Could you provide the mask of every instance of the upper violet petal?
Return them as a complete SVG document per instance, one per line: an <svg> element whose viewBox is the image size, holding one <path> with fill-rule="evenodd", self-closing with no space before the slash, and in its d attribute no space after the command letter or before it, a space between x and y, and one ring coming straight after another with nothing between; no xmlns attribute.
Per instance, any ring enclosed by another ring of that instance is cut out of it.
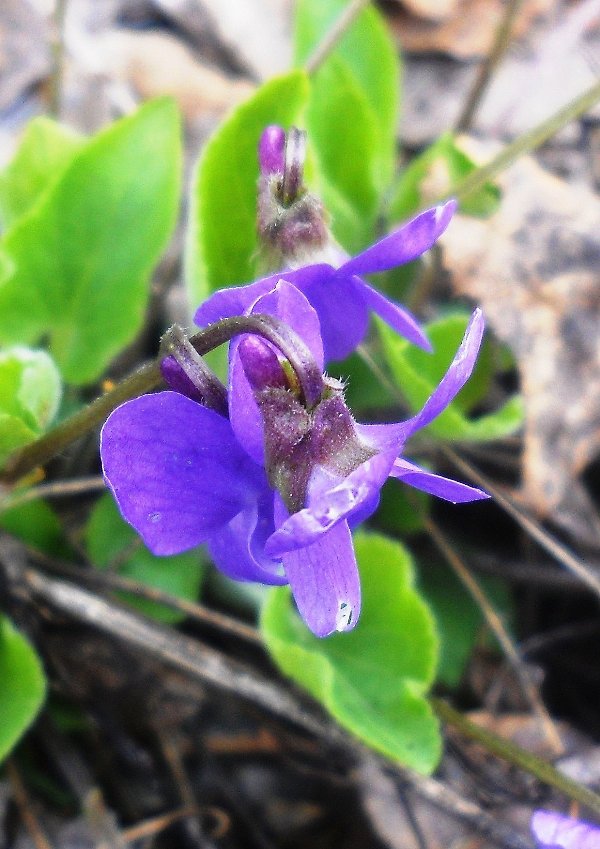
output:
<svg viewBox="0 0 600 849"><path fill-rule="evenodd" d="M318 314L326 361L345 359L362 341L367 331L369 319L369 313L361 286L355 284L354 279L336 275L335 270L329 266L321 266L322 271L320 276L304 282L303 291Z"/></svg>
<svg viewBox="0 0 600 849"><path fill-rule="evenodd" d="M360 580L350 532L347 522L342 521L310 545L300 550L287 552L283 558L285 572L300 614L307 625L315 635L322 638L334 633L352 629L356 624L360 615L361 601Z"/></svg>
<svg viewBox="0 0 600 849"><path fill-rule="evenodd" d="M484 330L484 319L480 309L476 309L471 317L464 336L455 356L446 373L419 413L405 423L407 427L407 436L424 427L439 415L450 403L466 383L472 372L476 362Z"/></svg>
<svg viewBox="0 0 600 849"><path fill-rule="evenodd" d="M431 247L447 227L457 207L456 200L450 200L444 204L432 208L418 215L389 235L348 261L339 268L339 273L347 275L356 275L386 271L416 259Z"/></svg>
<svg viewBox="0 0 600 849"><path fill-rule="evenodd" d="M264 471L250 460L238 444L227 419L178 393L162 392L137 398L118 407L108 418L101 432L101 452L104 474L124 518L136 529L152 552L159 556L179 553L197 545L251 502L253 493L265 479Z"/></svg>
<svg viewBox="0 0 600 849"><path fill-rule="evenodd" d="M533 814L531 822L531 829L536 840L541 849L600 849L600 827L551 811L538 810Z"/></svg>
<svg viewBox="0 0 600 849"><path fill-rule="evenodd" d="M418 466L402 458L397 458L390 472L390 476L400 480L404 483L425 492L453 503L465 503L490 498L489 494L475 487L437 475Z"/></svg>
<svg viewBox="0 0 600 849"><path fill-rule="evenodd" d="M389 325L392 329L412 343L427 351L432 351L431 345L417 321L408 310L389 299L358 277L353 277L354 286L361 290L362 298L368 309L374 312Z"/></svg>
<svg viewBox="0 0 600 849"><path fill-rule="evenodd" d="M388 476L397 453L395 449L370 458L341 480L318 466L312 473L308 489L307 507L289 516L266 542L265 551L272 556L280 556L285 553L310 545L327 533L341 521L350 520L354 514L360 513L362 519L367 518L364 507L369 506L373 511L377 505L377 495Z"/></svg>

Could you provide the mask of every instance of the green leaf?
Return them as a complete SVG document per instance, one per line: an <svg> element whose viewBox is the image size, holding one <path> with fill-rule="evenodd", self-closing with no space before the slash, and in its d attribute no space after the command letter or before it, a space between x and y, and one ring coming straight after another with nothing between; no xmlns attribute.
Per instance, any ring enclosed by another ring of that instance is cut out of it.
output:
<svg viewBox="0 0 600 849"><path fill-rule="evenodd" d="M193 181L190 204L190 218L186 250L186 277L191 307L195 307L213 291L221 287L250 281L254 275L257 246L256 224L257 184L259 173L257 150L262 131L269 123L288 127L299 119L308 95L308 79L302 71L294 71L266 83L247 101L235 109L204 147Z"/></svg>
<svg viewBox="0 0 600 849"><path fill-rule="evenodd" d="M342 38L332 53L314 75L311 98L323 102L327 101L327 88L333 81L328 67L341 64L369 107L370 120L375 134L373 151L363 165L374 168L372 176L379 192L388 186L394 172L396 133L398 114L400 67L397 49L379 12L374 7L367 7L358 17ZM304 64L348 4L348 0L299 0L296 7L295 44L295 62L299 65ZM348 163L355 121L345 122L345 115L340 114L335 133L326 143L337 149L338 158ZM319 128L309 118L308 128L310 139ZM333 101L339 100L339 92L332 91Z"/></svg>
<svg viewBox="0 0 600 849"><path fill-rule="evenodd" d="M69 550L65 540L61 524L57 515L48 504L40 500L36 500L19 505L0 512L0 527L12 535L43 552L54 555L65 556Z"/></svg>
<svg viewBox="0 0 600 849"><path fill-rule="evenodd" d="M73 132L48 118L42 116L34 119L27 126L20 146L13 160L0 174L0 220L5 229L30 209L48 187L57 181L65 167L69 164L83 144L83 140Z"/></svg>
<svg viewBox="0 0 600 849"><path fill-rule="evenodd" d="M439 631L441 647L438 680L447 686L453 688L458 686L462 678L466 665L474 649L485 620L481 610L455 574L447 565L429 559L419 570L418 584L431 607ZM511 597L506 584L501 580L485 576L478 576L478 581L495 608L505 620L510 620L512 613Z"/></svg>
<svg viewBox="0 0 600 849"><path fill-rule="evenodd" d="M175 106L170 100L162 99L147 104L90 140L75 156L54 185L6 233L0 245L0 341L7 343L31 343L47 333L52 351L67 381L80 385L98 379L112 358L135 336L141 326L148 297L150 274L171 232L177 210L180 162L179 123Z"/></svg>
<svg viewBox="0 0 600 849"><path fill-rule="evenodd" d="M4 462L11 453L37 437L53 419L57 411L61 395L61 385L60 376L52 360L45 352L32 350L22 347L17 347L0 352L0 464Z"/></svg>
<svg viewBox="0 0 600 849"><path fill-rule="evenodd" d="M453 134L448 132L439 137L432 145L414 159L402 173L395 187L390 201L388 215L390 222L394 223L411 217L421 209L442 198L452 195L455 187L468 175L479 167L460 147ZM497 210L501 195L499 187L492 182L487 182L482 188L460 200L460 210L466 214L481 217L490 216Z"/></svg>
<svg viewBox="0 0 600 849"><path fill-rule="evenodd" d="M355 542L363 589L363 608L360 620L353 632L338 634L321 641L311 634L292 607L289 590L284 588L271 589L262 616L261 627L268 649L283 672L301 685L320 701L339 723L372 748L421 772L430 772L437 765L441 748L438 724L424 696L434 677L437 655L437 640L431 615L426 605L414 588L410 556L401 545L379 535L357 534Z"/></svg>
<svg viewBox="0 0 600 849"><path fill-rule="evenodd" d="M318 80L312 88L307 113L309 139L315 154L321 181L321 193L326 207L331 215L334 234L350 252L359 249L371 238L378 202L375 173L376 168L377 130L372 108L347 67L343 62L332 59L325 64L318 74Z"/></svg>
<svg viewBox="0 0 600 849"><path fill-rule="evenodd" d="M46 691L45 678L39 658L28 640L17 631L9 619L0 616L0 760L4 759L34 720L44 701Z"/></svg>
<svg viewBox="0 0 600 849"><path fill-rule="evenodd" d="M197 551L166 557L156 557L145 547L135 532L121 517L112 496L107 493L99 498L91 513L85 532L86 546L91 561L100 569L107 569L114 563L119 563L119 574L146 585L163 590L177 597L191 601L197 601L203 573L203 569ZM174 623L184 618L182 614L163 605L123 593L127 602L147 615L163 622Z"/></svg>
<svg viewBox="0 0 600 849"><path fill-rule="evenodd" d="M458 347L468 321L468 315L449 315L427 326L426 330L433 347L433 353L428 353L416 348L378 321L378 326L388 364L397 384L413 412L418 412L432 393L447 369ZM475 419L467 418L464 412L483 396L482 388L489 386L490 374L489 361L484 353L470 380L474 383L473 387L463 389L444 411L426 428L427 432L439 438L457 441L488 441L501 438L515 432L523 422L523 402L520 396L513 396L498 410Z"/></svg>

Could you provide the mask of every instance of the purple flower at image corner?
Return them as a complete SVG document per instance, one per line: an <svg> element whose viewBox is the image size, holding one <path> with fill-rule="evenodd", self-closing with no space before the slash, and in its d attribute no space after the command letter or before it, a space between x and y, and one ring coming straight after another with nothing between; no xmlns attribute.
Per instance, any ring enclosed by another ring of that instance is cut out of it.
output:
<svg viewBox="0 0 600 849"><path fill-rule="evenodd" d="M257 336L244 335L237 345L236 356L256 404L240 403L236 379L229 382L227 415L176 391L166 391L130 400L112 412L101 432L101 452L104 474L124 518L137 530L150 550L158 555L173 555L205 542L217 567L232 579L290 586L299 611L311 631L320 637L355 627L360 611L360 584L350 530L374 512L381 488L389 476L456 504L489 497L480 490L422 469L401 456L408 438L440 414L470 377L483 334L483 316L476 310L446 375L418 414L399 424L362 425L355 422L344 401L342 386L324 376L320 400L309 408L302 400L273 348ZM295 287L283 281L257 302L257 309L292 318L321 369L323 354L317 313ZM262 447L256 443L256 416L260 417Z"/></svg>
<svg viewBox="0 0 600 849"><path fill-rule="evenodd" d="M586 822L555 812L543 810L539 810L533 813L531 821L531 829L539 849L600 849L600 826Z"/></svg>
<svg viewBox="0 0 600 849"><path fill-rule="evenodd" d="M298 288L317 312L320 323L326 362L345 359L361 343L367 331L370 313L375 313L399 334L426 351L432 348L414 316L405 308L387 297L362 279L361 275L387 271L413 261L429 250L446 229L457 207L456 201L452 200L424 211L370 247L351 258L338 245L333 244L323 221L320 201L306 201L307 193L300 193L298 203L301 212L294 216L294 207L278 206L276 213L269 213L279 239L285 238L286 248L282 254L297 260L298 244L306 242L307 250L299 256L326 257L327 261L312 261L297 267L294 260L286 261L282 270L246 285L218 290L200 306L195 315L195 323L201 327L223 318L244 314L258 297L272 290L279 280L283 279ZM261 182L286 178L286 135L280 127L270 126L264 131L259 146ZM259 231L270 229L261 224L261 193L259 188ZM298 177L292 159L292 184L297 186Z"/></svg>

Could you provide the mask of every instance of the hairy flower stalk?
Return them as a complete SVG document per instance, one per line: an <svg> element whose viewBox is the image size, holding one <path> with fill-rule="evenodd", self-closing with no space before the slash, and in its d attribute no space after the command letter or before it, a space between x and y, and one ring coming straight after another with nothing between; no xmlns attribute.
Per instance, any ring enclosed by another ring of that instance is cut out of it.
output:
<svg viewBox="0 0 600 849"><path fill-rule="evenodd" d="M361 343L367 331L370 314L375 313L398 333L425 350L430 350L430 345L414 316L402 306L388 298L363 280L361 275L386 271L413 261L427 251L446 229L456 208L453 200L425 211L355 257L350 258L335 241L329 231L321 202L307 190L302 181L304 147L301 133L293 128L286 136L282 128L271 126L264 131L259 147L261 174L259 185L258 216L259 237L270 267L282 270L247 285L220 290L200 306L194 320L201 327L228 316L245 314L258 297L272 290L280 279L284 279L302 292L317 313L320 323L326 361L345 359Z"/></svg>
<svg viewBox="0 0 600 849"><path fill-rule="evenodd" d="M217 566L232 578L272 584L289 583L301 615L314 633L322 637L355 626L360 612L360 585L350 530L376 510L382 485L390 476L449 501L462 502L488 497L482 491L423 470L401 456L408 438L438 415L466 382L475 362L483 330L482 314L476 311L450 368L419 414L398 424L364 425L357 423L346 406L341 385L323 375L324 350L317 313L297 287L282 280L253 303L247 321L266 313L288 326L287 334L278 326L286 344L279 345L247 332L231 344L227 413L197 400L206 396L206 374L188 368L186 375L195 385L193 398L179 382L175 390L144 396L125 403L111 414L101 433L101 452L105 477L125 519L134 526L154 554L176 554L204 542Z"/></svg>

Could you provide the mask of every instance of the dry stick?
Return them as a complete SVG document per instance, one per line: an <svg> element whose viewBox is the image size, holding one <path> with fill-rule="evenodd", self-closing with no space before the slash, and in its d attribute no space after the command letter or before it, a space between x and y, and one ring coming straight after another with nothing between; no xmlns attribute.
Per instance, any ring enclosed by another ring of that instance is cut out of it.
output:
<svg viewBox="0 0 600 849"><path fill-rule="evenodd" d="M95 475L71 480L66 480L40 484L29 489L9 496L0 502L0 513L41 498L64 497L102 490L107 487L101 475Z"/></svg>
<svg viewBox="0 0 600 849"><path fill-rule="evenodd" d="M315 73L346 32L363 9L370 5L370 0L351 0L351 1L337 19L305 63L305 69L307 73L311 75Z"/></svg>
<svg viewBox="0 0 600 849"><path fill-rule="evenodd" d="M505 9L504 14L496 29L491 49L480 67L473 84L467 96L465 104L456 124L456 132L467 132L470 128L475 113L489 84L493 74L509 46L511 41L513 25L523 5L524 0L510 0Z"/></svg>
<svg viewBox="0 0 600 849"><path fill-rule="evenodd" d="M26 788L19 771L12 757L6 762L5 767L7 774L14 796L15 801L26 829L35 845L36 849L53 849L53 848L33 811L31 801Z"/></svg>
<svg viewBox="0 0 600 849"><path fill-rule="evenodd" d="M193 817L198 816L199 810L196 806L189 806L158 816L122 830L121 833L123 840L128 844L146 837L155 836L176 822Z"/></svg>
<svg viewBox="0 0 600 849"><path fill-rule="evenodd" d="M54 15L55 36L52 44L53 66L50 82L51 89L49 110L51 115L57 119L60 117L60 112L65 60L65 51L64 34L66 13L68 0L56 0Z"/></svg>
<svg viewBox="0 0 600 849"><path fill-rule="evenodd" d="M81 581L109 590L126 592L148 601L164 605L200 623L217 629L228 635L263 648L263 642L259 633L256 629L233 618L194 602L173 595L161 589L144 584L113 572L106 572L95 569L81 569L53 558L27 545L26 550L30 557L47 568L77 582Z"/></svg>
<svg viewBox="0 0 600 849"><path fill-rule="evenodd" d="M538 691L528 675L521 656L499 616L478 583L436 523L428 517L423 516L423 521L434 542L481 610L486 621L496 637L510 664L516 672L523 691L539 721L556 755L562 754L564 749L560 736L548 712L540 699Z"/></svg>
<svg viewBox="0 0 600 849"><path fill-rule="evenodd" d="M431 702L440 719L458 729L461 733L484 746L490 752L533 775L543 782L550 784L568 797L575 800L596 814L600 816L600 797L588 788L579 784L559 771L549 763L505 739L500 737L476 724L449 705L446 701L434 698Z"/></svg>
<svg viewBox="0 0 600 849"><path fill-rule="evenodd" d="M458 455L453 449L446 445L442 445L441 449L451 462L483 488L489 492L497 503L554 559L574 574L600 597L600 579L565 546L557 540L531 517L513 503L511 499L493 484L474 467Z"/></svg>
<svg viewBox="0 0 600 849"><path fill-rule="evenodd" d="M19 568L19 576L34 595L62 611L104 632L146 651L168 665L176 668L207 684L220 688L260 706L272 715L289 722L331 744L358 755L374 757L373 753L331 722L318 716L292 693L258 675L255 671L196 641L127 611L69 583L47 578L31 568ZM442 702L433 699L434 706L441 718L450 722L485 746L494 754L523 769L545 783L557 788L570 798L600 814L600 796L561 774L544 760L497 736L481 729ZM422 779L393 764L398 773L415 786Z"/></svg>

